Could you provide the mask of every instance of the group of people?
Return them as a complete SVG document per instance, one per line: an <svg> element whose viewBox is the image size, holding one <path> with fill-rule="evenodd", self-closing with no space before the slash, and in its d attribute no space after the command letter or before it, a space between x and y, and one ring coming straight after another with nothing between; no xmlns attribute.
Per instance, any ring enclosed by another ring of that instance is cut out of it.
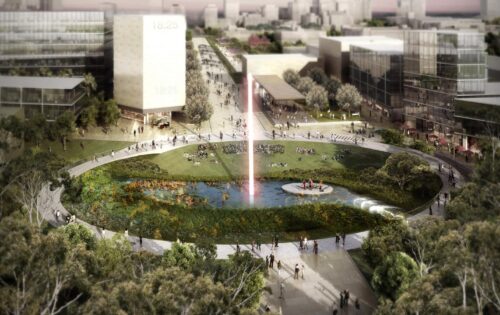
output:
<svg viewBox="0 0 500 315"><path fill-rule="evenodd" d="M301 188L304 190L308 189L311 190L317 188L318 188L320 192L322 192L324 188L323 183L321 180L317 186L315 185L313 180L312 179L306 180L304 179L302 183L302 184Z"/></svg>
<svg viewBox="0 0 500 315"><path fill-rule="evenodd" d="M309 248L308 240L307 237L302 237L302 235L299 239L299 249L300 251L305 250L306 252ZM317 255L318 254L319 246L318 242L315 239L313 242L313 253Z"/></svg>
<svg viewBox="0 0 500 315"><path fill-rule="evenodd" d="M315 155L316 153L315 149L313 148L296 147L296 153L307 155Z"/></svg>

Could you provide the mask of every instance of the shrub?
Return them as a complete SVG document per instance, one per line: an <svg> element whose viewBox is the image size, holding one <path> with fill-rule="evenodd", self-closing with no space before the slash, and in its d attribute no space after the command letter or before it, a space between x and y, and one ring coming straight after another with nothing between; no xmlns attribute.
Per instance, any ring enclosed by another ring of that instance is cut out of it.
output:
<svg viewBox="0 0 500 315"><path fill-rule="evenodd" d="M377 132L381 135L381 136L384 143L394 145L402 145L404 140L404 136L399 131L392 129L384 129Z"/></svg>

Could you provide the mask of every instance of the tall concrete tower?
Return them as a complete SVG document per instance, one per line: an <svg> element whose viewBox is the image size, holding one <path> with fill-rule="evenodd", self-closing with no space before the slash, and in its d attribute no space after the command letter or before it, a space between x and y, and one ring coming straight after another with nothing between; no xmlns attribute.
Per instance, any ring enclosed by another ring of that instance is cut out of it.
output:
<svg viewBox="0 0 500 315"><path fill-rule="evenodd" d="M484 20L492 20L498 17L500 17L500 1L498 0L481 0L481 18Z"/></svg>

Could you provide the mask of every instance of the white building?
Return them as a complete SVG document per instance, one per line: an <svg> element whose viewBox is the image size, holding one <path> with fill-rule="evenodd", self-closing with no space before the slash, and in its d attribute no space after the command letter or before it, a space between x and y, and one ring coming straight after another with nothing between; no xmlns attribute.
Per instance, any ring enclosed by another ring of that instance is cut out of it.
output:
<svg viewBox="0 0 500 315"><path fill-rule="evenodd" d="M298 23L301 23L301 19L302 15L307 13L309 12L309 8L308 3L306 0L294 0L291 2L289 2L288 7L288 12L290 19Z"/></svg>
<svg viewBox="0 0 500 315"><path fill-rule="evenodd" d="M216 5L214 4L209 4L205 7L204 12L204 27L208 28L209 27L214 28L218 27L218 9Z"/></svg>
<svg viewBox="0 0 500 315"><path fill-rule="evenodd" d="M113 29L114 39L114 95L117 103L126 110L144 115L144 121L147 122L156 115L161 116L170 115L172 111L180 111L185 104L186 93L185 89L186 65L186 21L184 16L180 15L115 15Z"/></svg>
<svg viewBox="0 0 500 315"><path fill-rule="evenodd" d="M398 0L397 4L396 13L397 16L410 19L423 19L426 15L426 0Z"/></svg>
<svg viewBox="0 0 500 315"><path fill-rule="evenodd" d="M500 1L498 0L481 0L481 18L484 20L492 20L496 18L500 17Z"/></svg>
<svg viewBox="0 0 500 315"><path fill-rule="evenodd" d="M229 20L236 21L238 20L240 11L240 5L239 0L224 0L224 17Z"/></svg>
<svg viewBox="0 0 500 315"><path fill-rule="evenodd" d="M255 26L267 24L269 23L269 20L264 17L261 13L248 13L243 16L244 27L253 26Z"/></svg>
<svg viewBox="0 0 500 315"><path fill-rule="evenodd" d="M279 20L279 9L276 5L272 4L267 4L263 6L262 7L262 14L264 18L270 21L275 21Z"/></svg>

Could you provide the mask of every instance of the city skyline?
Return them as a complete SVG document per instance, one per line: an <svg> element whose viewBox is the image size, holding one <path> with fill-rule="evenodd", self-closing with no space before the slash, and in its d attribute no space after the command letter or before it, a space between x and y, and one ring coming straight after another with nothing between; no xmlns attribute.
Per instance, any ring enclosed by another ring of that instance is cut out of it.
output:
<svg viewBox="0 0 500 315"><path fill-rule="evenodd" d="M427 8L428 12L480 12L480 0L442 0L440 1L427 1ZM161 9L162 5L162 0L146 0L139 2L132 0L121 0L115 2L120 10L154 10ZM198 0L194 1L184 0L172 0L165 3L170 4L177 3L185 6L186 10L191 12L196 11L201 12L206 5L211 4L216 4L220 12L223 10L223 0ZM63 0L62 5L64 9L91 9L96 8L100 4L106 2L113 2L115 1L92 0L88 0L84 2L72 0ZM373 0L373 12L393 12L396 8L397 0ZM241 10L246 11L258 9L261 6L269 3L263 0L240 0ZM275 0L274 4L285 7L290 0Z"/></svg>

